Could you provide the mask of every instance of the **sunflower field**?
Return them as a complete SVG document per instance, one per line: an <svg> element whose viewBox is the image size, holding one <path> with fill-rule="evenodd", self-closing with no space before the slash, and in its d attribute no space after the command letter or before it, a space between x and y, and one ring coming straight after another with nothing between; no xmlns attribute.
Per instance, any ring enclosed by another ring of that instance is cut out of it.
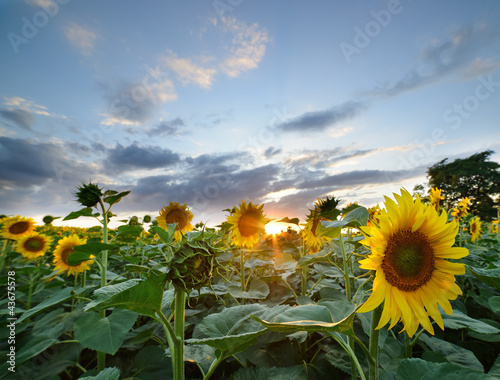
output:
<svg viewBox="0 0 500 380"><path fill-rule="evenodd" d="M4 290L0 303L1 345L0 379L94 379L98 380L219 379L496 379L500 378L500 238L497 218L487 222L470 213L470 200L466 197L448 210L441 205L441 190L434 187L424 199L403 189L384 200L384 205L369 208L353 203L341 209L335 196L317 200L302 224L298 218L283 218L290 228L278 234L267 234L265 206L243 201L227 209L227 220L215 228L193 223L193 215L188 206L173 202L159 206L158 216L130 217L113 230L107 225L127 193L101 189L96 183L82 184L75 195L81 208L62 219L96 218L95 228L53 227L53 217L47 216L41 226L26 216L3 216L0 220L1 246L0 281Z"/></svg>

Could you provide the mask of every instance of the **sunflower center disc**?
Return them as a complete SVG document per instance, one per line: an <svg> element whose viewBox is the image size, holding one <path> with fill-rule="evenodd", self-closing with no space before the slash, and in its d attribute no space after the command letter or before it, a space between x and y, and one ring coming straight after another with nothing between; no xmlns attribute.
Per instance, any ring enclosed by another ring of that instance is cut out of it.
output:
<svg viewBox="0 0 500 380"><path fill-rule="evenodd" d="M187 216L185 212L181 210L175 209L169 212L166 217L166 223L171 224L175 223L179 226L177 227L182 230L187 224Z"/></svg>
<svg viewBox="0 0 500 380"><path fill-rule="evenodd" d="M239 219L238 224L238 228L240 233L243 237L247 237L256 234L259 230L259 213L252 211L248 211L242 215Z"/></svg>
<svg viewBox="0 0 500 380"><path fill-rule="evenodd" d="M414 291L418 289L423 285L431 278L434 267L434 253L427 238L421 232L408 230L403 230L392 236L389 240L385 251L385 255L381 266L383 270L387 281L392 285L403 291Z"/></svg>
<svg viewBox="0 0 500 380"><path fill-rule="evenodd" d="M36 252L42 250L44 246L44 242L41 239L35 237L28 239L24 244L24 248L29 251L34 252Z"/></svg>
<svg viewBox="0 0 500 380"><path fill-rule="evenodd" d="M71 247L66 249L61 253L61 258L63 262L67 265L72 266L68 263L67 259L70 255L74 253L76 251Z"/></svg>
<svg viewBox="0 0 500 380"><path fill-rule="evenodd" d="M20 221L22 222L17 222L10 226L9 228L9 232L13 234L21 234L28 230L29 226L29 223L24 221Z"/></svg>

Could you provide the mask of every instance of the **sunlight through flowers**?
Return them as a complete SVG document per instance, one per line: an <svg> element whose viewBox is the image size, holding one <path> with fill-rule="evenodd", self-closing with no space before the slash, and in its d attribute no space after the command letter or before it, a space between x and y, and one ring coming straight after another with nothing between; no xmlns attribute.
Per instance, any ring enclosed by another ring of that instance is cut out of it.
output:
<svg viewBox="0 0 500 380"><path fill-rule="evenodd" d="M265 227L268 221L263 212L264 204L260 205L253 205L251 202L247 204L243 200L239 208L235 207L233 213L227 217L227 222L231 225L229 229L232 234L232 244L241 247L252 248L259 240L260 234L265 232Z"/></svg>
<svg viewBox="0 0 500 380"><path fill-rule="evenodd" d="M67 272L68 276L73 274L75 275L90 269L89 265L93 263L93 260L87 260L80 263L76 265L69 264L68 259L75 251L73 247L86 244L86 239L81 239L76 235L72 235L67 237L62 238L58 243L56 248L54 251L54 257L53 262L56 270L63 272Z"/></svg>
<svg viewBox="0 0 500 380"><path fill-rule="evenodd" d="M160 227L167 230L167 224L177 224L176 231L174 236L177 241L182 241L182 232L191 231L193 227L190 222L192 221L193 215L189 209L186 204L181 205L176 202L170 202L169 206L164 207L160 210L160 214L156 219Z"/></svg>
<svg viewBox="0 0 500 380"><path fill-rule="evenodd" d="M433 207L422 204L419 197L415 201L409 193L403 189L400 194L394 194L396 202L385 196L385 209L381 211L379 227L361 227L366 236L362 243L371 249L369 256L360 262L361 268L376 271L371 297L359 308L358 312L367 312L374 309L384 301L383 311L377 328L381 328L391 320L390 329L401 320L404 326L402 331L406 331L410 337L414 335L420 324L428 333L435 334L429 316L444 330L444 326L438 305L449 315L453 314L450 301L463 293L455 282L455 275L465 274L464 264L453 263L444 259L458 259L467 256L469 252L466 248L453 247L458 229L458 224L454 221L447 223L446 211L438 214Z"/></svg>

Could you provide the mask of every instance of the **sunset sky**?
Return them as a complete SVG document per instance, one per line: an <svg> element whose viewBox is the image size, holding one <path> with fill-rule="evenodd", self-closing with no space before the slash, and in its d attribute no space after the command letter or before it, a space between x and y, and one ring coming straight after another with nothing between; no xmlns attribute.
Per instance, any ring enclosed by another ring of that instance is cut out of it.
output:
<svg viewBox="0 0 500 380"><path fill-rule="evenodd" d="M33 217L39 222L44 215L64 216L79 208L72 195L78 183L92 181L107 189L132 192L112 209L120 217L155 215L171 201L189 205L195 220L217 225L227 217L225 210L242 202L265 203L264 211L269 218L296 217L303 219L316 199L330 194L342 198L342 205L355 201L368 207L382 201L384 195L425 182L426 168L445 158L461 158L489 149L497 152L490 158L500 163L500 2L496 1L266 1L234 0L194 1L1 0L0 11L0 213ZM58 221L58 225L76 224Z"/></svg>

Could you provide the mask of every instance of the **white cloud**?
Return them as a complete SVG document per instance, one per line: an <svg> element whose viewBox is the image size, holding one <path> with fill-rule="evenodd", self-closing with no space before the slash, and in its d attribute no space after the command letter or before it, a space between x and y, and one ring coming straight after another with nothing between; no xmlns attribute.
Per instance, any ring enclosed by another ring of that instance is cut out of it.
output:
<svg viewBox="0 0 500 380"><path fill-rule="evenodd" d="M203 88L210 88L212 84L214 76L216 73L216 69L212 68L206 68L193 62L191 59L185 58L179 58L173 51L167 51L167 55L162 60L162 62L166 67L175 72L180 82L184 84L194 83ZM202 60L207 61L207 57Z"/></svg>
<svg viewBox="0 0 500 380"><path fill-rule="evenodd" d="M82 54L87 56L91 54L95 46L97 38L97 34L92 31L85 28L75 23L73 23L66 27L65 31L65 35L69 42L80 50Z"/></svg>
<svg viewBox="0 0 500 380"><path fill-rule="evenodd" d="M225 30L233 34L232 45L230 49L230 55L221 63L221 70L231 77L236 77L243 72L257 68L259 63L261 62L265 54L266 48L266 44L270 42L270 38L266 29L261 27L256 23L249 26L233 17L223 17L222 22Z"/></svg>
<svg viewBox="0 0 500 380"><path fill-rule="evenodd" d="M67 119L66 115L61 115L49 112L47 107L37 104L34 101L25 99L21 97L13 96L15 97L4 97L4 101L3 104L11 109L15 108L31 112L31 113L46 116L56 117L58 118Z"/></svg>

